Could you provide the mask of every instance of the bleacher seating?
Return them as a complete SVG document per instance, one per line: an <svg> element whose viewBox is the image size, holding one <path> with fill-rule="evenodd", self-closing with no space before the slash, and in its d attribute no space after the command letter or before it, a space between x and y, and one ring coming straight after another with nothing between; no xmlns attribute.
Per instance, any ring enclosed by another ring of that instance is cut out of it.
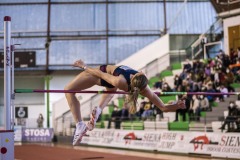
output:
<svg viewBox="0 0 240 160"><path fill-rule="evenodd" d="M170 122L169 125L169 130L174 131L189 131L189 122Z"/></svg>
<svg viewBox="0 0 240 160"><path fill-rule="evenodd" d="M168 130L168 121L144 121L144 130Z"/></svg>
<svg viewBox="0 0 240 160"><path fill-rule="evenodd" d="M125 121L121 123L121 129L126 130L144 130L144 123L141 121Z"/></svg>

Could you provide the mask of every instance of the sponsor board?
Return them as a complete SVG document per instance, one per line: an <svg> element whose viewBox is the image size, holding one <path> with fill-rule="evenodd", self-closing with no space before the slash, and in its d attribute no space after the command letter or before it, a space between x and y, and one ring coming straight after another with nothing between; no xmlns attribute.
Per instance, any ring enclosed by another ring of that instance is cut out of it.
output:
<svg viewBox="0 0 240 160"><path fill-rule="evenodd" d="M99 129L95 129L92 131L87 133L87 135L83 137L82 143L93 145L105 146L109 147L134 149L155 151L156 150L162 152L185 153L190 153L210 155L214 157L233 158L240 158L240 134L226 133L218 133L196 132L172 131L146 131L124 130L119 130Z"/></svg>
<svg viewBox="0 0 240 160"><path fill-rule="evenodd" d="M23 128L22 131L22 141L29 142L51 142L54 134L52 128L38 128L40 129Z"/></svg>
<svg viewBox="0 0 240 160"><path fill-rule="evenodd" d="M26 128L19 126L15 126L14 129L14 141L33 142L52 142L52 141L54 134L53 128Z"/></svg>
<svg viewBox="0 0 240 160"><path fill-rule="evenodd" d="M228 133L217 134L215 133L193 133L194 136L190 142L192 145L189 151L192 153L210 154L211 155L214 157L236 158L239 158L240 156L240 134Z"/></svg>

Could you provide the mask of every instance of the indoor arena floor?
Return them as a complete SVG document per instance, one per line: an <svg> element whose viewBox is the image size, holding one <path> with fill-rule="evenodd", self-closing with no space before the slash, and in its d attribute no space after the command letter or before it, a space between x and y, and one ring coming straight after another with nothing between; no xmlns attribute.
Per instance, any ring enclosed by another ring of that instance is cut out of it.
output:
<svg viewBox="0 0 240 160"><path fill-rule="evenodd" d="M156 159L163 160L201 160L205 159L218 160L217 158L204 157L194 156L175 155L171 153L165 154L149 152L144 152L128 150L114 149L83 146L78 146L74 147L66 145L43 144L19 144L15 146L15 160L152 160Z"/></svg>

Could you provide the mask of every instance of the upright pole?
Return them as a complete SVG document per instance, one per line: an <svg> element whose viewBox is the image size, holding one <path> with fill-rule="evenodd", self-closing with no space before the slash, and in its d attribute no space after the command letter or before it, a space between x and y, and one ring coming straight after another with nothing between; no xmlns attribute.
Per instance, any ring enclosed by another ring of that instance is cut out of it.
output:
<svg viewBox="0 0 240 160"><path fill-rule="evenodd" d="M109 4L108 0L106 2L106 64L109 64L109 20L108 16L109 10L108 12L109 8Z"/></svg>
<svg viewBox="0 0 240 160"><path fill-rule="evenodd" d="M50 125L50 93L46 93L46 105L47 119L47 126L49 129ZM51 76L46 76L45 79L46 89L49 90L50 88L50 84Z"/></svg>
<svg viewBox="0 0 240 160"><path fill-rule="evenodd" d="M11 17L9 16L5 16L4 19L4 110L6 114L4 115L5 117L5 126L4 126L6 130L11 130Z"/></svg>
<svg viewBox="0 0 240 160"><path fill-rule="evenodd" d="M11 58L12 56L11 60L12 64L11 65L11 126L13 131L14 127L14 118L15 120L14 115L15 106L14 103L15 98L14 85L14 62L15 64L14 57L15 45L12 41L11 50Z"/></svg>
<svg viewBox="0 0 240 160"><path fill-rule="evenodd" d="M167 15L166 10L166 0L164 0L163 3L164 7L163 5L164 11L164 35L167 34L167 17L166 13Z"/></svg>

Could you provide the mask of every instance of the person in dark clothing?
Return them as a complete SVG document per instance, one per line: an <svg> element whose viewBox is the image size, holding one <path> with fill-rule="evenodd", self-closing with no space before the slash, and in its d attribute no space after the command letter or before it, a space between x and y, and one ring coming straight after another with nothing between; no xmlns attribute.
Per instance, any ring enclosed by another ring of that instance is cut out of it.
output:
<svg viewBox="0 0 240 160"><path fill-rule="evenodd" d="M189 60L187 58L186 61L188 63L184 64L183 69L187 71L187 72L191 72L192 68L192 65L191 65Z"/></svg>
<svg viewBox="0 0 240 160"><path fill-rule="evenodd" d="M184 109L179 109L176 111L175 120L176 121L180 120L179 119L179 114L182 115L182 120L185 121L186 121L186 113L188 113L188 109L190 108L191 97L193 96L189 95L191 96L187 95L179 95L178 98L186 102L185 103L186 108Z"/></svg>
<svg viewBox="0 0 240 160"><path fill-rule="evenodd" d="M228 115L225 120L223 124L219 129L224 130L225 130L225 126L227 125L228 126L228 130L226 131L231 132L229 131L233 130L233 127L230 126L231 122L232 124L235 123L236 123L236 126L239 127L238 115L238 111L239 112L237 107L235 103L232 100L229 104L228 109ZM238 127L237 129L239 129Z"/></svg>
<svg viewBox="0 0 240 160"><path fill-rule="evenodd" d="M123 121L129 120L129 112L127 106L124 105L122 109L119 111L120 113L119 112L120 116L120 120Z"/></svg>
<svg viewBox="0 0 240 160"><path fill-rule="evenodd" d="M216 92L213 88L213 84L211 83L209 83L206 90L202 90L209 93L216 93ZM206 96L209 101L210 105L210 111L212 111L212 103L214 102L215 98L215 96L213 95L208 95Z"/></svg>
<svg viewBox="0 0 240 160"><path fill-rule="evenodd" d="M182 83L182 79L178 76L180 75L175 75L174 80L174 85L177 87L181 85Z"/></svg>
<svg viewBox="0 0 240 160"><path fill-rule="evenodd" d="M139 110L136 112L136 116L140 119L142 119L142 115L144 111L144 106L146 102L143 100L140 104ZM143 99L145 98L143 97L142 97Z"/></svg>
<svg viewBox="0 0 240 160"><path fill-rule="evenodd" d="M162 79L158 80L158 81L154 83L154 87L158 89L161 89L162 87L162 82L163 84Z"/></svg>
<svg viewBox="0 0 240 160"><path fill-rule="evenodd" d="M117 109L119 108L115 106L113 111L112 112L111 117L108 122L108 129L112 128L111 127L111 123L114 122L115 124L115 129L120 129L120 115L121 117L119 110Z"/></svg>

